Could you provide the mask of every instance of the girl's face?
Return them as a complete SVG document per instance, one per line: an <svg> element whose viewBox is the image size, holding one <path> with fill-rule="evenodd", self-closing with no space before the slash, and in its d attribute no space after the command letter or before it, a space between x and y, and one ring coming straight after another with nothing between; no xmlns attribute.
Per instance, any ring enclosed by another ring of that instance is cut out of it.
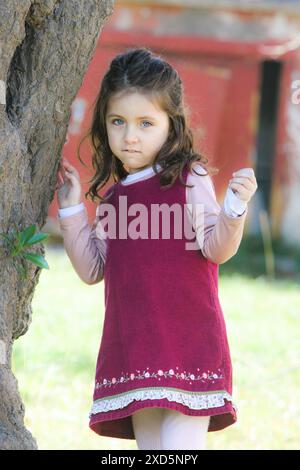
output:
<svg viewBox="0 0 300 470"><path fill-rule="evenodd" d="M108 102L106 118L106 126L108 137L109 145L112 152L123 164L126 170L130 173L134 173L144 168L151 166L157 154L167 139L169 131L169 118L166 112L161 109L155 102L150 100L147 96L137 92L121 92L111 97Z"/></svg>

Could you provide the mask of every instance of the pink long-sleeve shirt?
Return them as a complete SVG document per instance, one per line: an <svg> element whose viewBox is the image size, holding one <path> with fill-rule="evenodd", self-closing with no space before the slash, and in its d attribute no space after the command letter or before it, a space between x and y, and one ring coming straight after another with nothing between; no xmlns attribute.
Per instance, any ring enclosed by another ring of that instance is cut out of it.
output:
<svg viewBox="0 0 300 470"><path fill-rule="evenodd" d="M188 173L187 184L195 187L186 189L186 197L188 213L193 225L200 248L205 257L215 263L220 264L224 263L237 253L242 237L244 226L248 210L247 204L242 201L228 188L222 208L218 203L212 179L199 163L194 166L197 172L206 176L200 176L193 172ZM91 227L89 224L86 206L82 204L81 208L74 214L62 217L58 214L58 219L63 237L65 249L75 270L80 278L87 284L94 284L100 282L103 278L106 255L106 240L100 236L100 230L97 229L100 218L97 207L95 218ZM204 211L204 224L197 210L197 205L202 204ZM154 171L152 174L140 177L138 181L154 176ZM134 184L135 181L127 183L125 179L124 184ZM236 213L231 209L236 208Z"/></svg>

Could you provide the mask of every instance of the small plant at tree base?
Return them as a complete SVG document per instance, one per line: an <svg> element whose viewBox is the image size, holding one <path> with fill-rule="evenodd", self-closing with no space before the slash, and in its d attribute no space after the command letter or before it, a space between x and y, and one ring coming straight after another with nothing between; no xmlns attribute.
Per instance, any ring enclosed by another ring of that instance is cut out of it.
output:
<svg viewBox="0 0 300 470"><path fill-rule="evenodd" d="M43 256L38 254L26 252L25 249L47 238L51 234L40 232L42 233L35 233L36 229L36 225L31 225L19 232L15 224L10 234L0 233L0 236L6 240L7 244L8 253L12 258L15 267L22 279L27 279L27 273L26 260L30 261L38 266L42 268L49 269L49 265Z"/></svg>

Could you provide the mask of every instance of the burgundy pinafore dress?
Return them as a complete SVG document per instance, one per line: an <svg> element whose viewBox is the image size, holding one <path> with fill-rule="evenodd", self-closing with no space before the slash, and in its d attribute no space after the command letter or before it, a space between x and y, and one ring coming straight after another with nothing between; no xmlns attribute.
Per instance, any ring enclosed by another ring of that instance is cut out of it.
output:
<svg viewBox="0 0 300 470"><path fill-rule="evenodd" d="M175 217L170 216L171 226L169 239L162 237L162 221L159 228L159 237L151 237L151 206L166 204L170 207L174 204L180 205L187 224L186 189L178 178L171 188L160 188L159 175L154 174L150 178L123 185L121 181L108 188L106 203L112 205L115 211L117 224L116 236L107 237L107 253L104 271L105 311L103 329L96 367L95 385L89 425L98 435L135 440L131 415L142 408L157 407L176 410L186 415L199 416L211 416L208 431L217 431L235 423L237 409L232 400L232 367L225 323L218 296L218 265L206 259L200 249L187 250L185 230L180 239L175 233ZM129 208L135 204L142 204L147 207L148 238L135 238L119 232L120 218L127 217L127 224L138 217L139 212L130 212ZM182 173L184 184L187 179L188 171L186 166Z"/></svg>

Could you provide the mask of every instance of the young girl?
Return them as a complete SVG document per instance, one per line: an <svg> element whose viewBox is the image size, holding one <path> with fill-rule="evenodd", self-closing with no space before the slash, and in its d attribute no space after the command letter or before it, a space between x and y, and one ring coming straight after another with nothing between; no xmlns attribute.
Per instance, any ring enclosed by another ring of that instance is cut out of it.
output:
<svg viewBox="0 0 300 470"><path fill-rule="evenodd" d="M89 427L99 435L136 440L139 449L205 449L206 432L222 430L236 422L236 409L232 397L232 368L225 323L218 296L218 265L230 259L237 251L240 244L247 212L247 203L256 191L257 185L253 169L245 168L235 172L229 184L222 208L218 205L206 158L194 151L192 134L186 123L181 80L175 68L146 48L130 49L114 58L103 80L95 107L90 134L94 150L93 163L96 172L87 195L100 198L93 226L89 227L86 208L82 200L80 178L76 169L63 158L58 175L59 220L67 253L79 277L88 284L95 284L104 279L105 295L105 317L96 368L94 392ZM102 199L97 193L111 177L115 178ZM179 216L174 224L166 209L177 209ZM164 211L161 226L155 218L157 207ZM184 220L185 227L194 233L194 246L189 230L178 231Z"/></svg>

